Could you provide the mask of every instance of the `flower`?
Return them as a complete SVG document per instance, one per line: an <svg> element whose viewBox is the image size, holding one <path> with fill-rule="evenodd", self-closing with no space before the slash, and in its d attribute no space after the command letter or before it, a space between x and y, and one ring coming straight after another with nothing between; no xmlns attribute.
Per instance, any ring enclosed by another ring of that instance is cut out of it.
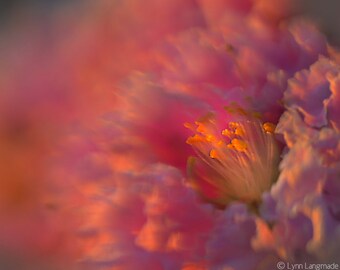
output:
<svg viewBox="0 0 340 270"><path fill-rule="evenodd" d="M332 82L336 80L339 69L338 65L330 59L322 57L307 70L298 73L288 82L289 86L285 94L285 99L287 110L280 119L276 132L282 133L288 148L280 165L281 172L278 180L271 190L262 208L262 215L266 221L272 224L271 228L267 227L267 232L272 240L267 242L260 234L254 244L260 250L269 249L274 250L285 260L295 262L304 262L302 261L325 263L338 262L337 251L339 247L338 241L339 229L339 204L337 198L339 194L339 133L334 119L335 115L331 113L326 113L328 109L332 110L330 104L334 104L338 89Z"/></svg>
<svg viewBox="0 0 340 270"><path fill-rule="evenodd" d="M278 260L322 262L336 261L339 248L339 162L340 156L338 106L339 102L339 56L313 24L303 19L291 19L291 0L147 0L105 1L87 1L53 11L46 22L34 14L28 15L23 23L8 23L1 40L0 86L0 150L2 157L0 200L0 264L27 269L182 269L274 269ZM185 170L187 159L196 152L198 158L189 158L189 175ZM24 261L23 265L16 265L16 261Z"/></svg>

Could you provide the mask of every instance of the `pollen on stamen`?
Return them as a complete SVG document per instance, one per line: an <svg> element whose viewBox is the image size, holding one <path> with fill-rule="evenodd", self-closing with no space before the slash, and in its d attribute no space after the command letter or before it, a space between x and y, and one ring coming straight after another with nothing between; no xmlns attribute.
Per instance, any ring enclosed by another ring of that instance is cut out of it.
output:
<svg viewBox="0 0 340 270"><path fill-rule="evenodd" d="M276 127L273 123L267 122L263 124L263 128L266 132L270 133L274 133Z"/></svg>
<svg viewBox="0 0 340 270"><path fill-rule="evenodd" d="M238 128L237 126L234 133L236 134L234 135L243 136L245 135L245 132L242 126L238 126Z"/></svg>
<svg viewBox="0 0 340 270"><path fill-rule="evenodd" d="M188 138L186 142L187 144L191 145L195 145L197 143L202 143L206 142L205 138L202 136L196 134L193 136Z"/></svg>
<svg viewBox="0 0 340 270"><path fill-rule="evenodd" d="M239 139L233 139L231 142L232 146L233 144L234 149L240 152L245 152L247 148L247 143Z"/></svg>
<svg viewBox="0 0 340 270"><path fill-rule="evenodd" d="M213 159L217 159L218 158L218 154L216 150L214 149L212 149L209 154L209 156Z"/></svg>
<svg viewBox="0 0 340 270"><path fill-rule="evenodd" d="M231 130L225 129L224 130L223 129L221 133L223 136L230 137L234 134L230 131Z"/></svg>

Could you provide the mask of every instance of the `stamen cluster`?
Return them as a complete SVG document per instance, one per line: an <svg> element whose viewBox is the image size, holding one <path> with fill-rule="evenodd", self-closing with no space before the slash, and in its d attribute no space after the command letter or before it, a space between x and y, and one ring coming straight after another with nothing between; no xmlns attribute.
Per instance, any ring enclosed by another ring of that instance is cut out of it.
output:
<svg viewBox="0 0 340 270"><path fill-rule="evenodd" d="M197 160L195 163L191 162L189 173L191 177L196 184L195 187L201 188L197 180L200 177L216 190L216 195L208 199L220 205L225 206L231 201L236 200L251 204L257 203L261 200L261 196L264 191L269 190L273 182L277 176L277 170L279 159L279 153L277 143L274 136L275 125L269 122L263 123L256 117L240 117L237 121L229 122L227 128L221 130L217 128L217 122L214 115L210 115L195 122L195 125L189 124L184 125L196 133L187 139L187 143L193 147L201 162L200 166L207 166L212 173L204 176L197 173Z"/></svg>

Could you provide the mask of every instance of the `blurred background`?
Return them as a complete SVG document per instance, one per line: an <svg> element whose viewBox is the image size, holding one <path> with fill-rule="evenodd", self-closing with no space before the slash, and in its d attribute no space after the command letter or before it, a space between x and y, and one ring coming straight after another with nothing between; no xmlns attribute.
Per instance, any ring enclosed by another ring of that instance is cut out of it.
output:
<svg viewBox="0 0 340 270"><path fill-rule="evenodd" d="M340 1L336 0L327 0L323 1L315 0L298 0L299 7L304 15L311 18L314 22L318 24L323 32L327 35L329 42L335 44L340 45L340 18L339 14L340 6Z"/></svg>
<svg viewBox="0 0 340 270"><path fill-rule="evenodd" d="M296 0L297 6L296 14L302 14L310 18L316 23L317 23L323 32L327 35L329 42L335 45L340 45L340 15L339 17L340 4L340 0L327 0L323 1L317 0ZM47 15L51 10L80 2L79 0L57 0L59 1L51 0L18 0L4 1L4 0L0 2L0 14L2 25L8 18L12 18L14 10L16 15L18 10L23 10L28 9L33 10L39 14L43 15ZM120 0L112 0L116 2Z"/></svg>

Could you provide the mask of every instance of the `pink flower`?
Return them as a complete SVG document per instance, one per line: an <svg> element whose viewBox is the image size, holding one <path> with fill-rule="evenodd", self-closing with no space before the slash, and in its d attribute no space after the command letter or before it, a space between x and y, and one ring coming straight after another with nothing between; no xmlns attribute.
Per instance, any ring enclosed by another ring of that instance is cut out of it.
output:
<svg viewBox="0 0 340 270"><path fill-rule="evenodd" d="M290 1L248 0L233 0L145 1L130 0L90 2L51 12L51 19L43 23L30 14L24 24L9 24L1 53L0 74L0 113L1 188L0 193L0 255L9 254L8 261L0 257L0 264L25 260L16 268L90 269L274 269L279 260L295 262L336 262L339 248L339 160L340 156L338 108L339 77L338 54L312 24L302 19L291 19L292 6ZM196 163L188 162L189 174L185 170L189 156L196 155Z"/></svg>
<svg viewBox="0 0 340 270"><path fill-rule="evenodd" d="M287 151L280 165L281 172L278 181L272 189L270 195L275 202L267 200L263 209L263 214L271 219L274 225L272 229L268 228L272 241L264 243L260 235L255 245L277 250L281 257L294 262L308 261L321 263L338 262L337 258L339 226L339 206L337 198L339 190L336 176L339 172L338 164L339 160L339 134L335 125L334 114L327 114L328 104L333 104L333 98L336 94L336 88L328 80L333 81L340 68L329 59L322 58L308 70L298 73L288 83L289 87L285 95L285 99L288 110L282 116L276 131L283 134L288 147ZM275 204L274 211L266 203ZM273 216L269 214L273 211L277 213ZM309 82L303 86L298 84ZM294 225L296 221L300 225Z"/></svg>
<svg viewBox="0 0 340 270"><path fill-rule="evenodd" d="M316 63L311 66L310 70L304 70L296 74L295 78L289 81L288 89L285 93L285 98L288 107L297 109L303 115L306 122L310 126L319 128L326 125L330 122L333 127L337 127L336 118L335 106L339 89L337 81L337 77L339 77L339 66L335 63L325 58L321 58ZM309 92L308 92L304 89L309 89Z"/></svg>

